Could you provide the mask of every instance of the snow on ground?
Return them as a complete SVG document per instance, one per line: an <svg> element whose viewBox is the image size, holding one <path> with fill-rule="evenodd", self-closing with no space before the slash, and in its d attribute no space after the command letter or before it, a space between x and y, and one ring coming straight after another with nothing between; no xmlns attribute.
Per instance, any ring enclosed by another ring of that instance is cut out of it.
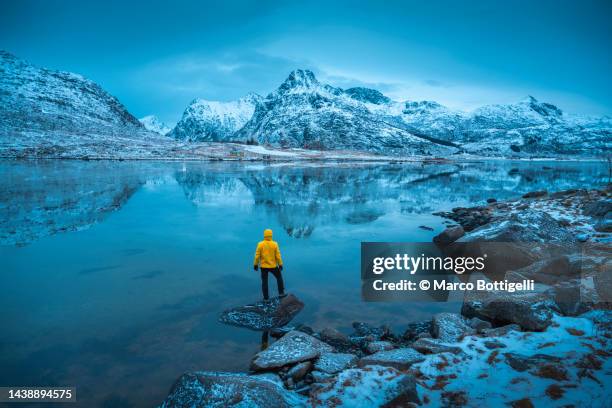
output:
<svg viewBox="0 0 612 408"><path fill-rule="evenodd" d="M278 150L274 150L268 149L263 146L255 145L248 145L243 148L247 151L264 155L277 156L294 157L298 154L291 152Z"/></svg>
<svg viewBox="0 0 612 408"><path fill-rule="evenodd" d="M600 356L609 356L610 340L601 335L591 319L604 318L610 320L610 313L595 311L577 318L555 316L553 325L543 332L523 332L511 331L507 336L496 338L503 347L491 349L484 344L495 339L486 337L468 336L455 346L461 347L463 354L456 355L445 353L430 356L427 360L414 366L420 376L419 395L425 406L442 406L450 400L461 401L466 407L507 407L512 402L528 397L535 407L579 406L590 407L605 407L612 396L612 363L609 358L600 359ZM506 352L528 357L539 354L561 358L561 366L566 368L566 378L546 378L546 374L535 375L533 370L517 371L508 364ZM593 358L601 363L601 369L588 370L590 375L576 365L584 365L585 358Z"/></svg>

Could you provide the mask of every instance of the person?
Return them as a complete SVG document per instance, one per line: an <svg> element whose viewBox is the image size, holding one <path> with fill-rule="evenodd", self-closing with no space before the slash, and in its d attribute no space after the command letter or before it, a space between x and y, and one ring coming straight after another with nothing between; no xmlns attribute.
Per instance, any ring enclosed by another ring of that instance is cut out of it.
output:
<svg viewBox="0 0 612 408"><path fill-rule="evenodd" d="M254 270L257 272L260 266L261 268L262 291L264 300L269 300L268 277L269 272L276 278L279 296L280 297L285 297L283 277L282 276L283 264L278 243L272 240L273 233L271 229L266 229L264 232L264 240L259 242L256 249L254 261Z"/></svg>

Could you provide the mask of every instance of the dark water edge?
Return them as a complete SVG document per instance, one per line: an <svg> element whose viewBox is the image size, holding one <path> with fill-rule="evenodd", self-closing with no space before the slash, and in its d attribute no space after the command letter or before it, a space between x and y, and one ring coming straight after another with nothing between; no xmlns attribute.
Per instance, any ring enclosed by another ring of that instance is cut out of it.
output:
<svg viewBox="0 0 612 408"><path fill-rule="evenodd" d="M346 331L354 320L390 325L399 332L407 323L425 319L440 311L456 311L459 304L364 304L359 297L359 243L363 241L428 241L445 226L432 212L482 203L488 198L507 199L538 189L557 190L605 185L609 169L602 163L488 161L476 163L424 164L265 164L152 162L2 161L0 165L0 257L3 261L0 305L3 334L0 340L0 383L18 385L77 385L78 406L151 406L161 402L174 380L184 371L197 369L243 371L260 345L260 334L218 324L216 317L224 308L250 302L259 297L259 279L250 266L255 245L263 228L272 227L281 246L287 267L285 274L289 289L306 302L306 307L296 320L320 329L328 325Z"/></svg>

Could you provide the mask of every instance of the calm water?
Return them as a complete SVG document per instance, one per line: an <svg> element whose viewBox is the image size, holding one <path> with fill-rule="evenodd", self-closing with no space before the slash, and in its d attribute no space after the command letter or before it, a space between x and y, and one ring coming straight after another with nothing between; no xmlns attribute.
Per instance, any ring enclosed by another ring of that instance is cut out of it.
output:
<svg viewBox="0 0 612 408"><path fill-rule="evenodd" d="M452 165L323 165L277 166L228 164L131 162L4 162L0 162L0 252L2 285L0 289L0 385L76 385L79 406L128 407L152 406L161 402L175 379L187 369L243 371L260 345L260 333L218 324L216 320L220 310L256 300L260 295L259 277L252 269L253 252L264 228L272 228L282 251L286 267L284 274L288 289L304 300L307 306L296 320L318 329L331 325L347 332L353 320L392 325L398 332L409 322L426 319L440 310L457 310L458 304L366 304L360 301L359 249L361 241L428 241L444 227L443 220L430 213L459 206L483 203L488 197L509 198L537 188L553 190L601 185L607 181L607 167L594 163L492 162Z"/></svg>

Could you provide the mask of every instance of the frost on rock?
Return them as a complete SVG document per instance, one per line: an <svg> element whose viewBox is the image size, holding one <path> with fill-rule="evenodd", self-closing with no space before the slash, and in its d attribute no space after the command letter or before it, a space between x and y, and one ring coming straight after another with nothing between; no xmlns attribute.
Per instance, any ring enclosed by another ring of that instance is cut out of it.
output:
<svg viewBox="0 0 612 408"><path fill-rule="evenodd" d="M464 335L473 333L474 331L468 324L464 317L455 313L439 313L434 316L432 322L432 329L434 336L444 342L454 342L460 340Z"/></svg>
<svg viewBox="0 0 612 408"><path fill-rule="evenodd" d="M202 408L220 408L229 407L244 408L295 407L304 405L304 400L297 395L284 389L278 382L269 380L263 377L234 373L202 372L195 372L182 375L173 386L168 396L159 408L181 408L185 407Z"/></svg>
<svg viewBox="0 0 612 408"><path fill-rule="evenodd" d="M279 368L288 365L308 360L314 360L323 353L332 352L333 348L327 344L305 333L298 331L291 331L282 337L265 350L256 354L251 364L252 369L258 371Z"/></svg>
<svg viewBox="0 0 612 408"><path fill-rule="evenodd" d="M425 356L411 348L400 348L391 350L383 351L361 358L358 363L360 367L371 365L379 365L387 367L393 367L399 369L407 369L413 364L417 362L423 361Z"/></svg>
<svg viewBox="0 0 612 408"><path fill-rule="evenodd" d="M339 372L353 365L357 362L357 358L355 355L346 353L322 353L319 358L315 363L315 370L325 373L330 374L334 374Z"/></svg>
<svg viewBox="0 0 612 408"><path fill-rule="evenodd" d="M255 330L266 330L281 327L287 324L303 309L304 305L296 296L290 294L283 298L276 297L266 301L261 301L251 304L230 309L222 312L218 320L223 323L247 328Z"/></svg>
<svg viewBox="0 0 612 408"><path fill-rule="evenodd" d="M390 407L401 407L406 406L410 403L420 403L417 392L415 379L411 375L403 373L391 367L373 366L351 369L341 372L334 381L324 384L312 393L309 402L309 406L318 407L339 407L364 408L385 406Z"/></svg>

